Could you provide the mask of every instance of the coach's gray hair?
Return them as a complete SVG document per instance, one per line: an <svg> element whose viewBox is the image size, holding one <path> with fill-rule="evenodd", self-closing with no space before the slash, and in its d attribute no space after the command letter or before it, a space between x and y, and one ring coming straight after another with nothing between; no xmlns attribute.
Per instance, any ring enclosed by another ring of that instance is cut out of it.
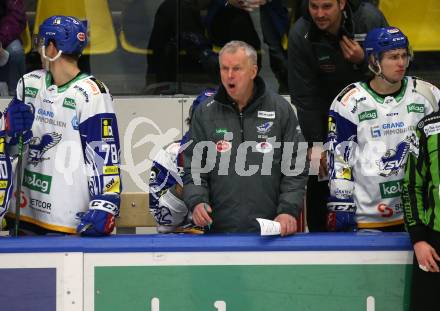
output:
<svg viewBox="0 0 440 311"><path fill-rule="evenodd" d="M221 57L223 53L227 52L228 53L233 53L237 52L238 49L244 49L246 56L248 56L252 64L253 65L257 65L257 53L255 49L250 45L248 43L241 41L235 40L229 42L223 46L219 53L219 57Z"/></svg>

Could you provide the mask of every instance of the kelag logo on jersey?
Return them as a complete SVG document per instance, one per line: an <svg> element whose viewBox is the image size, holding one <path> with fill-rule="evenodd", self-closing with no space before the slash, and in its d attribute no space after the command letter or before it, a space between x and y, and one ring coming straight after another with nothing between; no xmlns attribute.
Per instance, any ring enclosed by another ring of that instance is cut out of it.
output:
<svg viewBox="0 0 440 311"><path fill-rule="evenodd" d="M392 181L381 183L379 184L381 196L381 198L385 199L386 198L391 198L398 197L401 195L402 191L402 180L394 180L396 181Z"/></svg>
<svg viewBox="0 0 440 311"><path fill-rule="evenodd" d="M24 171L23 182L23 186L24 186L32 190L47 194L49 194L50 193L52 177L34 172L28 171L30 170L25 169Z"/></svg>
<svg viewBox="0 0 440 311"><path fill-rule="evenodd" d="M414 112L417 113L423 113L425 112L425 108L423 104L419 104L413 103L409 105L408 104L407 109L408 113Z"/></svg>
<svg viewBox="0 0 440 311"><path fill-rule="evenodd" d="M361 113L358 115L359 119L359 122L366 121L366 120L377 119L377 111L375 110L368 110L370 111L365 111Z"/></svg>
<svg viewBox="0 0 440 311"><path fill-rule="evenodd" d="M63 107L70 109L74 109L76 108L76 104L74 99L69 98L65 98L63 102Z"/></svg>
<svg viewBox="0 0 440 311"><path fill-rule="evenodd" d="M25 87L25 96L33 98L35 98L38 92L38 89L37 88L29 87Z"/></svg>
<svg viewBox="0 0 440 311"><path fill-rule="evenodd" d="M41 137L34 137L30 140L29 147L28 162L35 166L41 162L50 159L49 157L43 159L43 156L48 150L52 148L60 142L62 135L53 131L52 133L45 134Z"/></svg>
<svg viewBox="0 0 440 311"><path fill-rule="evenodd" d="M108 118L105 118L101 119L101 135L103 139L112 139L114 138L113 134L112 123L112 119Z"/></svg>

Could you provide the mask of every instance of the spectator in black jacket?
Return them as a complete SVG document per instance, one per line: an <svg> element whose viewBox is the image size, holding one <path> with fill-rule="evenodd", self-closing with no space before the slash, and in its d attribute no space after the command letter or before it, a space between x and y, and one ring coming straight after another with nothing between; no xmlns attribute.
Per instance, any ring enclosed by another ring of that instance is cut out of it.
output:
<svg viewBox="0 0 440 311"><path fill-rule="evenodd" d="M288 81L291 100L297 109L299 122L305 138L311 147L313 143L323 143L327 133L327 117L330 105L335 97L344 87L353 82L367 79L368 71L362 46L366 34L370 29L387 26L387 21L381 12L370 3L359 0L310 0L306 2L304 16L299 19L290 30L289 36L288 59ZM318 176L310 176L307 187L307 195L306 199L308 227L310 231L326 231L326 201L328 194L328 187L327 182L318 182L318 177L326 178L326 159L322 159Z"/></svg>
<svg viewBox="0 0 440 311"><path fill-rule="evenodd" d="M17 83L19 79L25 72L25 58L22 44L19 37L26 27L26 18L23 0L0 0L0 81L7 83L9 94L14 94Z"/></svg>

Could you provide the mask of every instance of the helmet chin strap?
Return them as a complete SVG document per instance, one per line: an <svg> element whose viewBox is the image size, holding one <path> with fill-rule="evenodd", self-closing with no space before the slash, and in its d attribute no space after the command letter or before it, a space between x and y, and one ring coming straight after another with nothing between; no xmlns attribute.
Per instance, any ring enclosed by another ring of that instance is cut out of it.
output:
<svg viewBox="0 0 440 311"><path fill-rule="evenodd" d="M400 82L400 80L398 81L394 81L394 82L390 80L383 74L382 69L378 60L375 61L377 67L377 71L371 64L368 64L368 68L377 76L378 76L386 83L390 86L393 86ZM406 69L408 66L407 64Z"/></svg>
<svg viewBox="0 0 440 311"><path fill-rule="evenodd" d="M48 57L45 53L45 47L42 47L42 54L43 58L45 58L47 60L52 62L56 60L61 56L62 52L62 50L59 50L56 56L52 58Z"/></svg>

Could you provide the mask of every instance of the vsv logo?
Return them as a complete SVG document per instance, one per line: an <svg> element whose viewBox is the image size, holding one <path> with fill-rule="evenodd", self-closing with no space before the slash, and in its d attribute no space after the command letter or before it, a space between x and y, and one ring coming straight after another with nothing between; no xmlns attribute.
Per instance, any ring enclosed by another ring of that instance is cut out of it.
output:
<svg viewBox="0 0 440 311"><path fill-rule="evenodd" d="M381 183L379 185L382 199L389 198L399 197L403 189L402 188L402 180L394 180L396 181L392 181Z"/></svg>
<svg viewBox="0 0 440 311"><path fill-rule="evenodd" d="M29 152L28 159L29 163L35 166L41 162L50 159L49 157L45 158L43 156L45 153L59 143L63 135L55 132L45 134L41 137L33 137L30 142L29 147Z"/></svg>
<svg viewBox="0 0 440 311"><path fill-rule="evenodd" d="M49 194L50 193L52 177L34 172L28 171L30 170L25 169L24 172L23 181L23 185L27 187L32 190L47 194Z"/></svg>
<svg viewBox="0 0 440 311"><path fill-rule="evenodd" d="M395 150L391 149L387 150L384 156L382 156L380 160L376 162L379 167L379 175L386 177L393 175L397 175L402 167L405 165L406 156L409 150L410 146L408 142L404 140L397 145Z"/></svg>

